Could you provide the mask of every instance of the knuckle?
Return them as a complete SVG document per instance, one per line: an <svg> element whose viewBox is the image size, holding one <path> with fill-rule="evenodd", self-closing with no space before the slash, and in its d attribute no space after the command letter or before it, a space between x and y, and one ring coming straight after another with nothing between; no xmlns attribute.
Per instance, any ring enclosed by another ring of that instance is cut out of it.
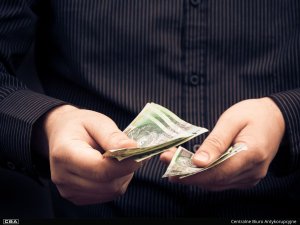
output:
<svg viewBox="0 0 300 225"><path fill-rule="evenodd" d="M115 139L119 139L121 135L121 137L123 137L123 133L119 132L121 131L115 130L117 131L113 131L113 132L109 134L109 139L114 140Z"/></svg>
<svg viewBox="0 0 300 225"><path fill-rule="evenodd" d="M116 193L115 191L116 196L121 196L125 194L126 192L126 187L119 187L118 189L117 187Z"/></svg>
<svg viewBox="0 0 300 225"><path fill-rule="evenodd" d="M256 185L260 182L254 181L247 186L250 188L252 188L256 186Z"/></svg>
<svg viewBox="0 0 300 225"><path fill-rule="evenodd" d="M259 164L264 163L268 158L268 154L262 149L258 149L258 150L254 156L254 162L256 165Z"/></svg>
<svg viewBox="0 0 300 225"><path fill-rule="evenodd" d="M61 197L70 201L72 201L73 197L74 197L72 193L68 191L63 190L65 189L58 188L59 193L61 196Z"/></svg>
<svg viewBox="0 0 300 225"><path fill-rule="evenodd" d="M95 181L102 182L108 181L107 180L105 173L106 174L105 172L94 171L90 172L92 173L92 177L93 177Z"/></svg>
<svg viewBox="0 0 300 225"><path fill-rule="evenodd" d="M260 154L261 160L261 162L265 162L268 158L268 155L265 151Z"/></svg>
<svg viewBox="0 0 300 225"><path fill-rule="evenodd" d="M261 170L255 175L254 180L257 181L261 180L265 178L267 174L267 169L263 169Z"/></svg>
<svg viewBox="0 0 300 225"><path fill-rule="evenodd" d="M115 187L114 190L114 196L119 196L124 195L126 191L126 187L120 186L119 187Z"/></svg>
<svg viewBox="0 0 300 225"><path fill-rule="evenodd" d="M110 181L112 178L112 172L111 174L110 170L103 168L103 170L99 172L100 171L96 171L92 172L94 173L95 180L100 181L98 182L103 182Z"/></svg>
<svg viewBox="0 0 300 225"><path fill-rule="evenodd" d="M111 194L116 195L118 195L119 189L119 187L115 185L112 185L111 188Z"/></svg>
<svg viewBox="0 0 300 225"><path fill-rule="evenodd" d="M59 175L58 177L55 173L54 175L51 175L51 179L54 184L59 185L63 185L65 183L64 179L62 179Z"/></svg>
<svg viewBox="0 0 300 225"><path fill-rule="evenodd" d="M267 143L266 143L262 140L257 140L255 146L253 146L255 151L254 150L255 154L253 154L254 162L257 164L259 164L266 161L269 158L267 149L269 149L269 147Z"/></svg>
<svg viewBox="0 0 300 225"><path fill-rule="evenodd" d="M122 139L125 139L127 136L125 134L118 130L111 132L108 136L108 140L110 140L110 142L118 142Z"/></svg>
<svg viewBox="0 0 300 225"><path fill-rule="evenodd" d="M52 162L57 163L61 161L61 155L59 154L59 150L56 148L51 151L52 153L51 155L50 153L50 158Z"/></svg>
<svg viewBox="0 0 300 225"><path fill-rule="evenodd" d="M56 146L58 147L53 147L50 152L50 161L55 164L62 163L64 163L68 161L67 155L65 149L64 151L65 147L63 146Z"/></svg>
<svg viewBox="0 0 300 225"><path fill-rule="evenodd" d="M213 182L216 184L223 185L227 184L228 180L229 180L227 175L221 172L219 172L215 174L213 178Z"/></svg>
<svg viewBox="0 0 300 225"><path fill-rule="evenodd" d="M112 194L117 197L118 196L124 195L127 189L128 184L126 183L128 182L123 183L125 182L120 182L120 180L114 180L114 182L112 182L113 186L112 184L112 189L111 189L113 193Z"/></svg>
<svg viewBox="0 0 300 225"><path fill-rule="evenodd" d="M217 166L219 167L212 168L211 172L211 176L209 180L209 184L211 185L213 184L221 186L226 185L230 180L232 176L230 172L226 169L225 169L221 166Z"/></svg>
<svg viewBox="0 0 300 225"><path fill-rule="evenodd" d="M120 140L126 139L128 137L125 134L118 130L114 131L108 134L106 140L107 140L103 147L105 148L103 149L109 149L113 146L110 145L115 145L119 144Z"/></svg>
<svg viewBox="0 0 300 225"><path fill-rule="evenodd" d="M224 142L222 137L218 135L214 134L214 135L209 136L205 141L206 144L211 147L216 151L221 154L222 152L226 147L225 143Z"/></svg>
<svg viewBox="0 0 300 225"><path fill-rule="evenodd" d="M112 172L104 166L103 167L101 170L97 169L93 169L95 168L99 168L98 167L97 165L101 165L102 163L101 159L95 161L95 167L93 168L91 168L90 172L92 176L92 178L96 181L101 182L105 182L111 180L111 174Z"/></svg>
<svg viewBox="0 0 300 225"><path fill-rule="evenodd" d="M126 183L122 185L120 189L120 193L119 191L120 195L124 195L126 193L128 185L128 183Z"/></svg>

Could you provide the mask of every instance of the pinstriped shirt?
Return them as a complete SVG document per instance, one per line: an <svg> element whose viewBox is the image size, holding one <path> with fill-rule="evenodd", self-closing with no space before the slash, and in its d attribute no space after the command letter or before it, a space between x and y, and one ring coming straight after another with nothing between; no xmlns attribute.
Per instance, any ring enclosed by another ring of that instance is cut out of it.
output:
<svg viewBox="0 0 300 225"><path fill-rule="evenodd" d="M161 178L166 168L156 156L137 172L125 195L112 202L96 205L78 207L61 198L54 185L52 186L53 202L57 217L204 217L283 216L296 215L294 209L288 206L299 197L300 109L300 2L296 0L141 0L7 0L1 0L0 5L0 156L2 166L13 165L20 171L33 177L36 172L32 158L30 143L32 128L40 117L53 107L66 102L103 113L112 118L122 130L126 127L147 102L156 102L168 108L188 122L212 129L219 116L231 105L245 99L269 96L274 100L283 113L286 125L286 133L278 154L266 178L255 187L247 190L230 190L222 192L209 192L196 187L173 184ZM36 69L45 93L38 93L28 89L14 74L33 41L35 45ZM205 139L205 134L187 143L185 147L192 150Z"/></svg>

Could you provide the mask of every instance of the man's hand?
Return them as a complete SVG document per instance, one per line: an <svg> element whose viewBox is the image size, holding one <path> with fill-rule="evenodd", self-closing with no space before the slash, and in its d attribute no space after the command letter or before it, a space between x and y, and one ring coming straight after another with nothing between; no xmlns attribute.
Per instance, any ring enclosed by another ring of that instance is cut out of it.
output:
<svg viewBox="0 0 300 225"><path fill-rule="evenodd" d="M123 194L126 190L129 183L133 176L134 171L142 165L132 160L126 160L119 162L114 159L103 158L102 153L106 150L127 147L136 147L136 143L119 130L115 123L111 119L104 115L93 111L79 109L69 105L64 105L56 108L48 113L44 121L44 127L49 145L49 154L51 174L51 179L56 185L61 196L78 205L100 203L110 201Z"/></svg>
<svg viewBox="0 0 300 225"><path fill-rule="evenodd" d="M193 163L199 167L207 166L211 163L227 150L230 145L237 143L246 143L248 150L239 153L216 167L198 174L186 178L180 179L177 177L169 177L170 181L193 185L197 185L205 189L219 191L217 190L236 189L249 188L255 185L266 176L270 164L276 154L285 131L285 124L281 112L275 103L269 98L261 98L242 101L234 105L222 114L215 127L194 155L193 159ZM161 156L161 160L167 163L169 163L174 153L174 150L165 152Z"/></svg>

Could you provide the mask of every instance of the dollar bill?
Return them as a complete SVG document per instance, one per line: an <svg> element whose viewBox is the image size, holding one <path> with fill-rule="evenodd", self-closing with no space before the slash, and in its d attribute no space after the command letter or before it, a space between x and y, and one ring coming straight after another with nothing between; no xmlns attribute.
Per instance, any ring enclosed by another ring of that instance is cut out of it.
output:
<svg viewBox="0 0 300 225"><path fill-rule="evenodd" d="M205 128L193 125L183 120L166 108L158 104L152 103L147 103L140 113L138 115L128 126L123 132L130 138L137 142L137 148L125 148L109 150L104 153L104 157L109 157L116 158L120 161L127 158L132 157L137 161L141 161L161 153L166 150L172 147L177 146L186 142L197 136L209 131Z"/></svg>
<svg viewBox="0 0 300 225"><path fill-rule="evenodd" d="M235 155L236 154L242 151L247 149L247 146L244 144L238 144L240 145L236 145L232 146L217 159L209 165L206 167L200 168L193 164L192 162L192 158L195 154L180 146L176 151L166 171L162 177L179 176L180 179L199 173L214 167Z"/></svg>

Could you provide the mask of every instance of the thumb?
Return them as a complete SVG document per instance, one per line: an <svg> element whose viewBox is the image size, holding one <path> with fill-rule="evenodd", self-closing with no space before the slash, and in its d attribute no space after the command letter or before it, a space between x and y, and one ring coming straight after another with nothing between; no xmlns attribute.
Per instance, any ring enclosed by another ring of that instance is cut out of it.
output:
<svg viewBox="0 0 300 225"><path fill-rule="evenodd" d="M212 131L209 135L204 141L195 154L192 160L195 165L199 167L206 167L212 163L224 153L233 142L235 138L244 127L246 123L236 115L229 110L220 117L217 123Z"/></svg>
<svg viewBox="0 0 300 225"><path fill-rule="evenodd" d="M92 121L91 120L87 123L85 127L88 132L94 139L102 149L106 151L112 149L124 148L137 147L137 142L129 138L126 134L119 129L113 120L112 120L108 117L102 114L97 113Z"/></svg>

